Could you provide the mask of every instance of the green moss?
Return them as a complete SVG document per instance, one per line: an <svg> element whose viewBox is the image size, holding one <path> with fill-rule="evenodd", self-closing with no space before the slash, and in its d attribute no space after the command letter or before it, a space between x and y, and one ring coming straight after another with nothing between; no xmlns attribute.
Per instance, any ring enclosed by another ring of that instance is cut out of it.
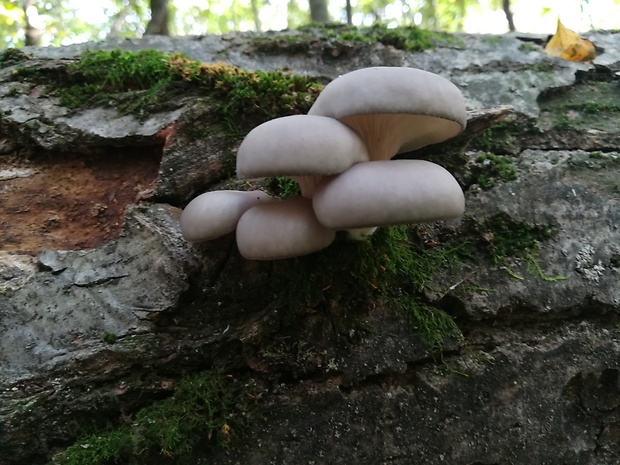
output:
<svg viewBox="0 0 620 465"><path fill-rule="evenodd" d="M481 35L482 40L488 43L496 46L505 39L504 38L504 37L500 35L486 34L482 34L484 35Z"/></svg>
<svg viewBox="0 0 620 465"><path fill-rule="evenodd" d="M164 456L172 463L182 463L174 459L187 457L196 446L223 446L235 439L247 424L249 417L250 402L247 387L222 371L214 370L187 376L181 380L172 397L155 403L139 411L131 424L122 425L114 429L83 437L59 455L54 458L54 463L65 465L96 465L149 463L149 457Z"/></svg>
<svg viewBox="0 0 620 465"><path fill-rule="evenodd" d="M446 41L452 36L432 32L414 26L410 27L400 27L389 29L383 25L377 24L367 28L356 28L350 27L337 30L333 30L333 38L346 41L369 43L379 42L385 45L389 45L402 50L417 52L433 48L442 40ZM326 36L330 37L331 33Z"/></svg>
<svg viewBox="0 0 620 465"><path fill-rule="evenodd" d="M162 95L163 91L173 80L174 74L166 64L169 58L165 54L150 50L135 52L125 52L118 50L111 51L86 51L78 61L68 67L66 80L57 83L61 104L73 109L82 107L103 106L112 106L118 108L121 113L138 113L151 105Z"/></svg>
<svg viewBox="0 0 620 465"><path fill-rule="evenodd" d="M435 271L459 266L470 255L471 250L467 244L457 239L449 239L441 244L429 241L417 229L404 227L381 228L366 240L357 241L349 239L343 232L332 246L320 252L292 260L283 282L273 283L279 291L279 306L296 308L308 306L315 307L324 304L329 307L332 303L345 308L355 308L379 301L387 307L399 311L406 317L425 343L432 349L439 349L446 338L462 338L452 318L446 313L423 298L421 291L432 287L431 276Z"/></svg>
<svg viewBox="0 0 620 465"><path fill-rule="evenodd" d="M529 42L524 42L519 46L519 50L525 53L534 52L542 52L542 48L540 46L533 44Z"/></svg>
<svg viewBox="0 0 620 465"><path fill-rule="evenodd" d="M559 65L555 64L557 63L544 61L542 62L534 63L527 66L527 69L539 73L543 73L548 74L553 72L557 70Z"/></svg>
<svg viewBox="0 0 620 465"><path fill-rule="evenodd" d="M65 453L54 458L54 463L69 465L100 465L122 463L127 457L131 455L133 447L132 440L132 432L130 426L125 426L100 434L85 437L77 444L68 448Z"/></svg>
<svg viewBox="0 0 620 465"><path fill-rule="evenodd" d="M24 62L29 60L29 56L25 54L22 50L15 48L9 48L0 53L0 67L5 67L10 66Z"/></svg>
<svg viewBox="0 0 620 465"><path fill-rule="evenodd" d="M221 63L205 64L180 54L170 55L151 50L135 52L115 50L114 51L86 51L78 61L68 67L65 73L43 76L31 73L26 69L21 70L18 77L49 84L55 88L60 97L61 104L73 109L98 106L113 107L123 114L133 114L144 118L148 113L168 109L193 96L208 100L220 124L232 131L238 131L245 125L252 127L259 123L276 117L307 112L322 88L321 84L311 78L284 72L250 71Z"/></svg>
<svg viewBox="0 0 620 465"><path fill-rule="evenodd" d="M620 112L620 92L616 81L609 82L591 81L586 78L572 86L558 89L552 89L544 93L539 99L539 106L541 110L541 125L544 129L577 130L596 129L616 134L618 130L616 121Z"/></svg>
<svg viewBox="0 0 620 465"><path fill-rule="evenodd" d="M113 333L107 332L103 335L102 340L105 342L109 344L113 344L117 341L118 337Z"/></svg>
<svg viewBox="0 0 620 465"><path fill-rule="evenodd" d="M471 169L471 176L468 181L472 184L477 184L483 189L489 189L495 186L498 180L507 181L516 179L516 170L512 162L512 158L507 156L500 156L490 153L486 153L477 157L475 166Z"/></svg>
<svg viewBox="0 0 620 465"><path fill-rule="evenodd" d="M265 179L263 186L263 190L269 194L276 197L285 198L287 197L301 195L300 185L292 179L285 177L273 177Z"/></svg>
<svg viewBox="0 0 620 465"><path fill-rule="evenodd" d="M103 94L116 91L145 90L155 86L168 83L173 79L174 75L172 68L168 66L169 56L153 50L146 50L135 52L129 52L118 50L110 51L86 51L77 62L69 66L68 71L77 80L83 83L97 86Z"/></svg>
<svg viewBox="0 0 620 465"><path fill-rule="evenodd" d="M15 97L21 94L22 92L17 88L12 88L7 92L6 96L11 97Z"/></svg>
<svg viewBox="0 0 620 465"><path fill-rule="evenodd" d="M338 24L331 24L322 26L312 25L303 27L291 34L272 38L268 37L258 37L253 42L254 49L261 53L306 53L316 44L321 42L333 45L337 42L348 44L364 44L379 43L392 46L399 49L412 52L419 52L439 46L461 46L457 39L450 34L434 32L412 26L404 26L393 28L389 28L379 23L369 27L360 27Z"/></svg>
<svg viewBox="0 0 620 465"><path fill-rule="evenodd" d="M479 236L482 241L481 248L493 261L496 265L500 266L514 278L520 280L525 279L507 267L508 262L512 259L519 259L525 262L527 271L531 274L547 281L560 281L568 278L561 276L549 276L542 270L538 256L541 242L548 240L553 236L553 229L548 225L530 225L526 223L513 221L508 215L499 214L479 224L470 224L470 229L478 231Z"/></svg>
<svg viewBox="0 0 620 465"><path fill-rule="evenodd" d="M620 164L620 156L616 153L605 153L598 151L593 152L573 152L568 162L568 166L574 169L605 170L612 170L617 169ZM605 181L601 178L601 182Z"/></svg>
<svg viewBox="0 0 620 465"><path fill-rule="evenodd" d="M540 242L548 239L553 236L553 229L548 225L530 225L523 222L515 222L508 215L500 214L487 220L476 227L489 246L486 249L495 262L499 262L507 258L525 258L530 254L539 250L539 246Z"/></svg>
<svg viewBox="0 0 620 465"><path fill-rule="evenodd" d="M474 135L468 142L469 148L496 154L515 154L520 152L523 145L527 143L528 138L534 137L541 132L535 120L521 116L515 115L481 132Z"/></svg>
<svg viewBox="0 0 620 465"><path fill-rule="evenodd" d="M254 50L259 53L268 54L303 54L308 53L314 44L318 43L320 40L310 34L298 33L287 35L278 35L274 37L266 36L262 36L252 39L251 44Z"/></svg>
<svg viewBox="0 0 620 465"><path fill-rule="evenodd" d="M600 112L615 113L620 113L620 105L618 104L606 103L586 102L582 104L578 104L568 105L567 108L575 109L576 110L580 110L586 113L592 114L596 114Z"/></svg>

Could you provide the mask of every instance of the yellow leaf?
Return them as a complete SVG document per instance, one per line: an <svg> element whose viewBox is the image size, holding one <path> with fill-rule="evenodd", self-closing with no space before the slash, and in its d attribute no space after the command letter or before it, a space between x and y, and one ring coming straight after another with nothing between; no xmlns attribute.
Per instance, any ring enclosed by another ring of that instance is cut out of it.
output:
<svg viewBox="0 0 620 465"><path fill-rule="evenodd" d="M548 55L561 58L568 61L592 61L596 56L596 52L594 44L589 40L581 38L578 34L564 26L558 18L557 30L555 34L546 45L545 49Z"/></svg>

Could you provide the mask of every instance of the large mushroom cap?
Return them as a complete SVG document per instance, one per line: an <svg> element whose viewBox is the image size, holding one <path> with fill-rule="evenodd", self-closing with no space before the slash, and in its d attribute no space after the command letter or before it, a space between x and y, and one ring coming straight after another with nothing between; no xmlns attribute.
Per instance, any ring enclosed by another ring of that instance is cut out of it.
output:
<svg viewBox="0 0 620 465"><path fill-rule="evenodd" d="M237 191L227 190L225 191L213 191L202 194L192 200L183 211L180 218L180 226L182 234L188 242L199 242L212 240L234 231L241 216L250 208L261 202L267 202L275 199L261 191Z"/></svg>
<svg viewBox="0 0 620 465"><path fill-rule="evenodd" d="M289 176L299 181L304 196L310 196L311 192L318 181L317 176L321 176L339 174L354 164L369 159L366 147L358 135L351 129L335 119L321 116L295 115L268 121L253 129L242 142L237 152L237 176L241 179L252 179L270 176Z"/></svg>
<svg viewBox="0 0 620 465"><path fill-rule="evenodd" d="M240 253L245 258L255 260L273 260L305 255L325 248L331 244L335 238L335 232L324 227L317 220L313 212L311 200L301 197L291 197L281 201L262 204L254 207L247 211L240 219L237 229L237 242Z"/></svg>
<svg viewBox="0 0 620 465"><path fill-rule="evenodd" d="M338 230L426 222L460 217L464 211L464 195L458 183L450 173L440 166L427 161L417 160L395 160L391 161L373 161L356 165L317 189L313 198L313 206L319 222L329 228Z"/></svg>
<svg viewBox="0 0 620 465"><path fill-rule="evenodd" d="M338 119L358 132L367 145L371 160L384 160L392 158L396 153L414 150L430 144L441 142L457 135L465 128L467 117L464 100L460 91L453 83L438 75L420 69L391 67L375 67L357 70L341 76L329 83L323 90L310 110L308 115L322 115Z"/></svg>

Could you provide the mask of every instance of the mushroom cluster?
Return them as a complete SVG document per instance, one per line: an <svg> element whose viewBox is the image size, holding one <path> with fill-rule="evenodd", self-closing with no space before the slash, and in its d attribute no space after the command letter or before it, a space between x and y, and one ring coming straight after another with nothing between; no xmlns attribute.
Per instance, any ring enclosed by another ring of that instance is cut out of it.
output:
<svg viewBox="0 0 620 465"><path fill-rule="evenodd" d="M341 76L326 86L307 114L274 119L254 128L241 143L237 155L237 177L250 180L274 176L285 176L298 181L302 195L279 200L260 191L213 191L198 196L188 204L181 216L181 231L186 240L193 242L212 240L235 230L239 251L246 259L272 260L309 254L329 246L335 238L336 231L347 230L352 237L360 238L371 234L380 226L427 222L460 217L464 210L464 195L458 183L451 174L439 165L423 160L390 160L397 154L441 142L457 135L465 128L467 118L463 96L456 86L441 76L414 68L375 67L358 70Z"/></svg>

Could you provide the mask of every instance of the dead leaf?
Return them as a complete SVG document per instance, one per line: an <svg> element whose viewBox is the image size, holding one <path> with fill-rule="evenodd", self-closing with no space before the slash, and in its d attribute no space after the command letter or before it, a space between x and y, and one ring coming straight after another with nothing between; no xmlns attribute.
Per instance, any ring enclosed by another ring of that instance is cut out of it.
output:
<svg viewBox="0 0 620 465"><path fill-rule="evenodd" d="M564 26L558 18L557 30L555 34L546 45L545 49L548 54L569 61L579 62L592 61L596 56L596 50L594 44L589 40L581 38L578 34Z"/></svg>

